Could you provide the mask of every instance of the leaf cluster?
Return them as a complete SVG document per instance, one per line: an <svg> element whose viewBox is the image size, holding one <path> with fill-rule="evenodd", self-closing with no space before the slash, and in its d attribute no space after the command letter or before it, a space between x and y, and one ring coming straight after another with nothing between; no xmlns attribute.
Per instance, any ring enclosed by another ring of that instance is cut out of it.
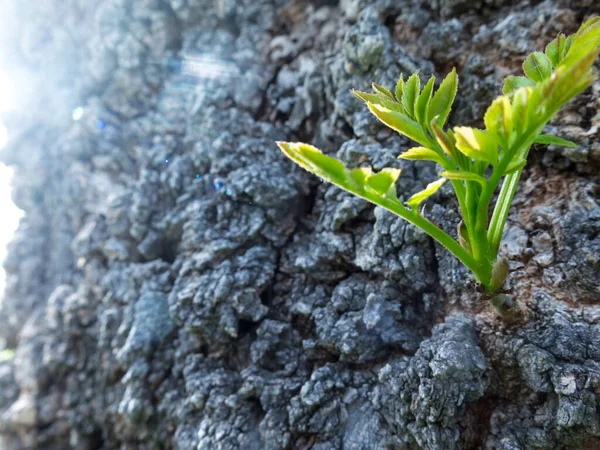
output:
<svg viewBox="0 0 600 450"><path fill-rule="evenodd" d="M422 229L443 245L472 270L478 281L491 293L500 289L506 277L506 260L498 257L499 244L512 200L531 146L535 143L576 146L569 141L541 133L545 126L562 107L591 84L597 75L592 65L600 51L600 18L596 17L585 22L576 34L567 37L563 33L547 45L544 52L533 52L523 63L524 76L507 77L502 94L492 102L484 116L485 129L460 126L448 130L445 126L457 93L458 77L454 68L436 88L436 79L432 75L423 85L418 71L406 79L401 75L392 94L389 89L374 83L371 92L352 91L383 124L414 141L418 145L403 152L399 159L432 161L441 166L440 178L430 183L424 190L413 195L404 204L398 200L395 183L400 174L400 169L385 168L375 174L370 168L349 169L340 161L307 144L279 142L279 146L286 155L304 168L352 193L390 210ZM450 183L458 200L462 220L455 239L425 218L419 206L437 191L447 179ZM502 186L494 205L491 200L502 182Z"/></svg>

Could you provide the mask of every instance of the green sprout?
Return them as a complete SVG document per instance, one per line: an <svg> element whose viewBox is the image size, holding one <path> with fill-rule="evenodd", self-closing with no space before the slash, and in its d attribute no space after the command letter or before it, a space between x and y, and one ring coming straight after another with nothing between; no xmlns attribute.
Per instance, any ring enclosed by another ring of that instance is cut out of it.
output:
<svg viewBox="0 0 600 450"><path fill-rule="evenodd" d="M456 126L452 130L444 128L457 92L458 78L454 68L434 92L435 76L431 77L422 89L418 70L405 81L401 75L394 92L374 83L372 93L352 91L382 123L419 144L400 155L401 159L433 161L442 167L441 177L403 203L398 199L395 184L400 174L399 168L385 168L376 173L367 167L349 169L340 161L324 154L315 147L302 143L277 142L280 149L291 159L305 169L351 193L388 210L420 228L457 257L472 273L492 299L499 301L491 295L501 290L508 273L508 259L498 256L500 242L513 198L531 146L536 143L576 147L572 142L541 132L562 107L592 84L597 75L592 66L600 51L600 17L586 21L575 34L567 37L562 33L545 47L545 51L531 53L523 63L524 76L507 77L502 94L492 102L484 116L485 129ZM423 216L420 205L436 192L446 180L450 182L457 198L462 219L458 227L456 239ZM502 182L501 188L494 202L494 194Z"/></svg>

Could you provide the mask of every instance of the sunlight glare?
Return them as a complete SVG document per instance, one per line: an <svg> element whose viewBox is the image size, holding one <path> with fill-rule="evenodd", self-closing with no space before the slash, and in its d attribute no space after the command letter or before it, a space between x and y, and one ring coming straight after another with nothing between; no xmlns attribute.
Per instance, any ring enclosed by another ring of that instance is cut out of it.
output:
<svg viewBox="0 0 600 450"><path fill-rule="evenodd" d="M0 124L0 150L1 150L6 146L8 139L8 131L6 127L1 122Z"/></svg>
<svg viewBox="0 0 600 450"><path fill-rule="evenodd" d="M0 224L0 301L3 295L5 286L5 271L1 265L4 261L7 255L7 245L13 237L23 213L12 201L12 190L11 186L12 174L13 170L0 163L0 213L1 217Z"/></svg>
<svg viewBox="0 0 600 450"><path fill-rule="evenodd" d="M82 118L84 113L84 109L82 107L79 107L75 108L72 114L72 117L73 121L78 121Z"/></svg>
<svg viewBox="0 0 600 450"><path fill-rule="evenodd" d="M15 106L15 101L14 97L15 87L8 74L4 71L0 70L0 112L8 112L14 110Z"/></svg>
<svg viewBox="0 0 600 450"><path fill-rule="evenodd" d="M0 304L4 294L6 274L2 266L7 255L7 246L13 237L23 213L12 201L12 187L11 185L13 170L0 162ZM16 107L15 90L15 86L6 71L0 69L0 113L9 113L14 111ZM9 131L5 125L0 122L0 151L7 146L9 138Z"/></svg>
<svg viewBox="0 0 600 450"><path fill-rule="evenodd" d="M232 63L221 59L215 56L204 54L196 55L186 54L183 59L181 73L184 75L202 79L220 79L227 78L237 71L237 67Z"/></svg>

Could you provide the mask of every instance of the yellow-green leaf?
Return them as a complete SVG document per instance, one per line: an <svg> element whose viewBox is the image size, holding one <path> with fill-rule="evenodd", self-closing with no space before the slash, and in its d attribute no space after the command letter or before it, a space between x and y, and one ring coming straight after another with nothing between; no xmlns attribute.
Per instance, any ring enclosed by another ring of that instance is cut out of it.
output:
<svg viewBox="0 0 600 450"><path fill-rule="evenodd" d="M523 128L523 130L527 130L539 123L540 116L545 116L549 103L553 102L557 93L555 83L556 78L551 78L539 84L534 88L528 90L527 107L525 113L525 119L523 122L527 124L527 128ZM536 131L537 133L541 132L541 129Z"/></svg>
<svg viewBox="0 0 600 450"><path fill-rule="evenodd" d="M565 57L561 63L564 66L572 66L579 60L594 52L600 44L600 22L592 19L591 20L583 24L577 34L571 37L572 41Z"/></svg>
<svg viewBox="0 0 600 450"><path fill-rule="evenodd" d="M600 16L595 16L589 19L581 25L576 34L576 35L580 35L591 27L600 25Z"/></svg>
<svg viewBox="0 0 600 450"><path fill-rule="evenodd" d="M305 169L328 181L341 185L345 185L352 182L349 171L347 170L342 162L332 157L326 155L316 148L310 145L302 143L276 142L284 154Z"/></svg>
<svg viewBox="0 0 600 450"><path fill-rule="evenodd" d="M353 89L351 89L352 94L357 98L362 101L366 103L370 102L371 103L377 104L381 104L381 98L376 94L364 92Z"/></svg>
<svg viewBox="0 0 600 450"><path fill-rule="evenodd" d="M403 110L402 105L389 98L387 95L380 93L368 93L355 90L351 90L354 96L360 100L368 104L369 103L377 104L384 107L394 111L402 112Z"/></svg>
<svg viewBox="0 0 600 450"><path fill-rule="evenodd" d="M366 181L372 174L372 169L369 167L361 167L350 170L350 174L356 185L360 187L360 188L364 188Z"/></svg>
<svg viewBox="0 0 600 450"><path fill-rule="evenodd" d="M498 135L503 137L508 141L512 132L512 126L513 122L512 117L512 107L509 99L505 96L500 96L494 100L485 113L484 120L487 130Z"/></svg>
<svg viewBox="0 0 600 450"><path fill-rule="evenodd" d="M381 171L366 178L365 188L379 195L384 196L396 197L395 183L400 174L401 170L396 168L383 168Z"/></svg>
<svg viewBox="0 0 600 450"><path fill-rule="evenodd" d="M560 107L591 85L596 76L594 71L591 67L597 57L600 53L600 26L598 35L599 45L593 48L588 52L581 53L581 48L573 47L561 64L556 70L554 76L550 79L546 81L547 88L540 94L544 96L547 103L553 107Z"/></svg>
<svg viewBox="0 0 600 450"><path fill-rule="evenodd" d="M516 91L521 88L525 87L529 87L531 88L535 86L534 82L528 78L521 76L511 76L506 78L503 88L503 93L507 95L512 95Z"/></svg>
<svg viewBox="0 0 600 450"><path fill-rule="evenodd" d="M431 100L427 114L427 123L429 124L437 117L436 121L440 127L443 126L446 121L449 114L456 95L458 84L458 78L454 67L451 72L445 77L440 86L433 96Z"/></svg>
<svg viewBox="0 0 600 450"><path fill-rule="evenodd" d="M456 147L465 155L476 160L483 161L493 164L497 164L498 154L498 149L499 143L496 137L485 131L468 127L455 127L454 131L456 139Z"/></svg>
<svg viewBox="0 0 600 450"><path fill-rule="evenodd" d="M552 72L552 63L548 56L541 52L534 52L527 57L523 64L523 69L527 77L535 82L541 82L550 76Z"/></svg>
<svg viewBox="0 0 600 450"><path fill-rule="evenodd" d="M279 148L291 159L303 168L332 183L352 193L377 204L382 204L374 197L379 197L381 201L388 201L388 206L383 206L389 209L389 201L393 201L397 207L401 206L397 198L395 183L400 174L400 169L392 168L384 168L380 172L373 174L371 168L357 168L349 171L340 160L325 155L315 147L302 143L278 142ZM394 210L398 215L398 210Z"/></svg>
<svg viewBox="0 0 600 450"><path fill-rule="evenodd" d="M425 147L413 147L405 152L398 156L398 158L408 160L421 160L432 161L436 162L441 165L443 164L442 156L433 150Z"/></svg>
<svg viewBox="0 0 600 450"><path fill-rule="evenodd" d="M402 98L404 90L404 84L405 86L404 79L404 75L400 73L400 76L396 85L395 90L395 96L397 101L400 102L402 101Z"/></svg>
<svg viewBox="0 0 600 450"><path fill-rule="evenodd" d="M553 135L541 134L533 142L537 144L550 145L555 145L562 146L570 148L577 148L578 146L577 144L571 141L554 136Z"/></svg>
<svg viewBox="0 0 600 450"><path fill-rule="evenodd" d="M512 112L513 126L516 132L519 133L523 130L527 129L528 125L528 121L527 110L528 101L532 88L525 87L517 90L513 95Z"/></svg>
<svg viewBox="0 0 600 450"><path fill-rule="evenodd" d="M395 101L394 97L390 91L386 88L376 83L372 83L372 86L373 90L382 94L389 98L391 101Z"/></svg>
<svg viewBox="0 0 600 450"><path fill-rule="evenodd" d="M545 47L545 55L549 58L551 62L554 67L558 66L564 56L565 35L561 33Z"/></svg>
<svg viewBox="0 0 600 450"><path fill-rule="evenodd" d="M435 81L435 76L432 76L424 87L416 102L415 109L415 116L417 121L424 127L428 126L427 117L427 111L431 100L432 94L433 89Z"/></svg>
<svg viewBox="0 0 600 450"><path fill-rule="evenodd" d="M402 103L406 112L410 117L414 118L414 112L416 100L418 97L420 90L420 82L419 71L414 73L414 74L410 76L405 85L403 94L402 99Z"/></svg>
<svg viewBox="0 0 600 450"><path fill-rule="evenodd" d="M459 171L443 171L440 175L448 179L453 180L457 180L474 181L484 186L487 182L485 178L477 174L471 172Z"/></svg>
<svg viewBox="0 0 600 450"><path fill-rule="evenodd" d="M428 184L426 188L410 197L406 204L410 206L414 210L423 202L428 198L434 194L444 184L446 180L445 178L441 178L434 182Z"/></svg>
<svg viewBox="0 0 600 450"><path fill-rule="evenodd" d="M434 120L431 123L432 130L436 140L443 150L450 158L454 160L453 149L453 145L452 141L448 135L441 128Z"/></svg>
<svg viewBox="0 0 600 450"><path fill-rule="evenodd" d="M393 111L380 105L369 103L367 104L371 112L384 124L401 134L406 136L422 145L427 146L431 143L422 130L421 126L416 122L404 114L397 111Z"/></svg>

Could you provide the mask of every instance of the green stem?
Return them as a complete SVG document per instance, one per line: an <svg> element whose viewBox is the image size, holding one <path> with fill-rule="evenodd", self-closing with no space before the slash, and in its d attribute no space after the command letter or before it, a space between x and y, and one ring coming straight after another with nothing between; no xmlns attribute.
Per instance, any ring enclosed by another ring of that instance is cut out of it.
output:
<svg viewBox="0 0 600 450"><path fill-rule="evenodd" d="M468 181L464 183L458 180L450 180L457 197L462 217L470 239L470 251L465 249L459 244L458 245L473 261L471 264L478 266L478 270L474 269L456 254L456 252L447 247L446 248L457 256L466 266L472 270L478 281L487 286L491 273L491 266L483 256L480 241L475 238L475 216L477 199L475 195L474 188ZM444 157L442 167L446 170L452 171L457 169L453 165L457 166L459 170L471 171L471 162L453 147L450 149L451 160L446 159L444 151L439 143L435 140L435 150Z"/></svg>
<svg viewBox="0 0 600 450"><path fill-rule="evenodd" d="M476 226L475 218L472 213L476 211L477 201L475 189L477 188L474 182L468 181L465 182L466 190L466 208L469 214L463 214L463 215L469 236L469 239L473 255L476 260L482 261L482 248L479 240L475 238Z"/></svg>
<svg viewBox="0 0 600 450"><path fill-rule="evenodd" d="M488 240L490 244L492 257L497 257L498 252L503 232L508 215L517 187L522 172L522 168L507 176L504 181L495 207L492 216L488 233Z"/></svg>
<svg viewBox="0 0 600 450"><path fill-rule="evenodd" d="M482 265L454 239L440 228L428 220L406 208L394 200L374 195L363 190L359 195L370 202L378 205L401 217L421 229L447 249L467 267L472 271L478 281L485 285L489 284L490 273L490 269Z"/></svg>
<svg viewBox="0 0 600 450"><path fill-rule="evenodd" d="M513 159L516 154L522 149L528 149L531 145L533 141L541 132L549 118L545 117L534 126L530 127L530 130L514 143L506 154L494 169L492 175L488 181L481 194L477 207L477 212L476 227L477 237L488 243L488 238L489 234L488 225L489 208L493 195L499 184L505 172L508 165ZM512 191L512 195L502 200L503 204L508 198L508 204L499 208L506 208L506 215L516 189L517 177L515 185L509 190L509 186L507 186L507 195ZM495 259L497 255L497 249L495 252L488 244L488 248L491 253L489 256L490 260ZM503 231L504 224L501 225ZM497 229L498 225L493 227Z"/></svg>
<svg viewBox="0 0 600 450"><path fill-rule="evenodd" d="M469 204L470 194L469 196L468 186L465 186L461 180L450 180L457 198L459 204L460 212L468 232L469 236L473 236L474 230L473 226L472 213L475 210ZM460 161L451 161L446 158L445 153L437 141L435 141L434 148L436 152L441 155L444 162L441 166L445 169L443 170L452 171L457 169L452 164L453 162L462 170L464 169L460 162ZM462 158L462 154L459 152L455 152L455 155ZM471 249L473 252L473 242L471 242ZM478 247L476 243L474 247Z"/></svg>

